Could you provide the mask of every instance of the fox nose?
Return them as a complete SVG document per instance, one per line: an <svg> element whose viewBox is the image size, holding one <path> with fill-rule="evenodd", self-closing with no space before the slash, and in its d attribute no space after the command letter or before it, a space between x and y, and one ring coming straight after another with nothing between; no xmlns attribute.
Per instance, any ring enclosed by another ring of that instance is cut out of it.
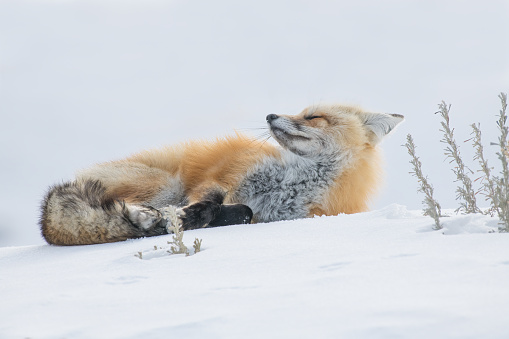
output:
<svg viewBox="0 0 509 339"><path fill-rule="evenodd" d="M269 114L268 116L267 114L266 120L269 124L270 123L274 120L278 119L279 118L278 115L274 114Z"/></svg>

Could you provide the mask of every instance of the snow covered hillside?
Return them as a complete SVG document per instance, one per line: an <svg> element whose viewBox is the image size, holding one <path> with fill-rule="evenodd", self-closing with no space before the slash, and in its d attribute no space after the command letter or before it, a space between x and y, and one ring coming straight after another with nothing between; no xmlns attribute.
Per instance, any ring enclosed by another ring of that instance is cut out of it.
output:
<svg viewBox="0 0 509 339"><path fill-rule="evenodd" d="M445 230L432 232L432 219L398 205L391 205L380 210L366 213L264 224L236 226L187 231L183 239L190 247L195 237L203 239L202 251L192 256L169 255L163 250L153 251L154 246L167 247L168 236L134 240L112 244L75 247L37 246L0 248L0 338L362 338L509 338L509 238L507 234L492 233L497 227L496 220L485 216L456 216L444 218ZM143 260L136 257L137 251L143 251Z"/></svg>

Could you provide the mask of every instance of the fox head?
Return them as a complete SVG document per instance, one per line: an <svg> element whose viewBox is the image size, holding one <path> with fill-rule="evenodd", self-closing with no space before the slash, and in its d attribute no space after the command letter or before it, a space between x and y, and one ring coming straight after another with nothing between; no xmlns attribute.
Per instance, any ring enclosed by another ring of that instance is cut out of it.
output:
<svg viewBox="0 0 509 339"><path fill-rule="evenodd" d="M354 152L374 147L404 119L403 115L366 112L359 108L351 106L331 105L319 105L306 108L299 114L294 116L270 114L266 118L271 134L280 145L294 153L306 157L329 156L339 152L350 151Z"/></svg>

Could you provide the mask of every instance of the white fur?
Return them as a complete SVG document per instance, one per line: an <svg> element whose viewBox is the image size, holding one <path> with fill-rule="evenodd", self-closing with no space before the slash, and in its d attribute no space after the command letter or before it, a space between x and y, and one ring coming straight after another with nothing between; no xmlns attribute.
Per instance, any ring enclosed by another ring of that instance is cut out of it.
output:
<svg viewBox="0 0 509 339"><path fill-rule="evenodd" d="M398 124L404 120L404 116L394 114L372 113L364 113L364 122L365 126L375 134L375 143L379 143L383 138L385 136L393 130Z"/></svg>

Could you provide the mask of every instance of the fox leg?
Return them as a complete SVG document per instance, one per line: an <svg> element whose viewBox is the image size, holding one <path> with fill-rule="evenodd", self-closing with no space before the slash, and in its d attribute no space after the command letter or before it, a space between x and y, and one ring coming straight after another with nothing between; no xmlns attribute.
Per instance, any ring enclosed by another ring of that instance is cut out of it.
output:
<svg viewBox="0 0 509 339"><path fill-rule="evenodd" d="M222 205L226 194L222 189L216 187L210 190L201 197L199 201L185 207L180 210L180 217L182 221L182 227L186 230L208 227L214 227L238 224L250 224L253 214L252 210L248 206L240 204L228 205Z"/></svg>
<svg viewBox="0 0 509 339"><path fill-rule="evenodd" d="M187 206L182 208L180 213L182 221L182 226L184 230L196 229L205 227L219 215L225 194L219 189L212 189L203 195L200 200Z"/></svg>

